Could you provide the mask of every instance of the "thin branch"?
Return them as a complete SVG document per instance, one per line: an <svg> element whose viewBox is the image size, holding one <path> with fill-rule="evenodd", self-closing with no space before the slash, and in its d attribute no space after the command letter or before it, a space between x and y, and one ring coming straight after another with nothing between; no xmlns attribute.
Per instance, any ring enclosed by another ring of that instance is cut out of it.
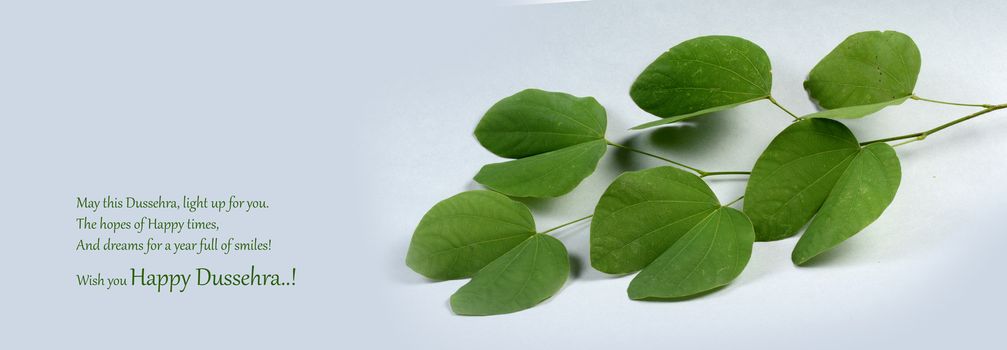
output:
<svg viewBox="0 0 1007 350"><path fill-rule="evenodd" d="M796 121L802 119L796 115L783 106L771 96L768 96L767 99L773 104L794 118L795 122Z"/></svg>
<svg viewBox="0 0 1007 350"><path fill-rule="evenodd" d="M562 224L557 226L549 229L545 231L541 232L541 234L548 234L548 233L564 227L593 217L593 214Z"/></svg>
<svg viewBox="0 0 1007 350"><path fill-rule="evenodd" d="M862 146L874 143L895 141L909 139L915 139L912 141L920 141L933 134L949 127L963 122L968 120L996 110L1007 108L1007 104L1003 104L999 105L992 105L978 112L959 118L955 120L925 131L903 135L879 139L870 141L862 142ZM910 142L906 142L898 145L901 145Z"/></svg>

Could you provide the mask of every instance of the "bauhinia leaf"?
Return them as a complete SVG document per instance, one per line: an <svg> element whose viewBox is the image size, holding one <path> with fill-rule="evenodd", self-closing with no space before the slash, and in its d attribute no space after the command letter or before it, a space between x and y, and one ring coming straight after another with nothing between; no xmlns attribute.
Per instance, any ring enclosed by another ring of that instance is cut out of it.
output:
<svg viewBox="0 0 1007 350"><path fill-rule="evenodd" d="M563 286L569 274L570 266L567 251L563 244L555 238L542 234L536 234L480 270L471 281L458 290L451 298L451 308L458 315L491 315L515 312L529 308L552 296Z"/></svg>
<svg viewBox="0 0 1007 350"><path fill-rule="evenodd" d="M483 167L475 177L476 181L492 189L508 195L519 197L554 197L570 192L585 178L594 172L599 161L607 150L607 143L603 140L596 140L525 158L501 163L490 164Z"/></svg>
<svg viewBox="0 0 1007 350"><path fill-rule="evenodd" d="M804 116L804 118L833 118L831 119L842 118L847 119L860 118L877 112L886 107L893 105L898 105L904 102L909 97L903 97L897 99L873 104L836 108L838 109L825 110Z"/></svg>
<svg viewBox="0 0 1007 350"><path fill-rule="evenodd" d="M846 118L863 116L877 111L887 106L898 104L912 95L920 69L921 62L919 50L911 38L904 34L893 31L871 31L854 34L842 42L813 68L804 84L810 95L823 109L833 109L858 106L866 107L827 116L832 118L841 117Z"/></svg>
<svg viewBox="0 0 1007 350"><path fill-rule="evenodd" d="M777 240L792 236L812 218L826 198L843 171L860 148L855 136L841 123L827 119L806 119L792 124L775 137L757 161L752 171L745 193L744 211L752 221L759 241Z"/></svg>
<svg viewBox="0 0 1007 350"><path fill-rule="evenodd" d="M800 265L821 253L834 247L862 230L878 218L892 201L900 184L901 170L899 161L893 148L886 143L874 143L864 147L851 162L837 182L816 216L798 242L792 254L793 263Z"/></svg>
<svg viewBox="0 0 1007 350"><path fill-rule="evenodd" d="M772 81L770 61L764 50L750 41L732 36L704 36L685 41L673 47L660 56L643 71L633 84L630 91L631 97L639 107L652 114L667 120L644 124L635 128L641 128L673 122L733 107L741 104L770 97Z"/></svg>
<svg viewBox="0 0 1007 350"><path fill-rule="evenodd" d="M487 165L475 177L476 181L492 189L511 196L528 197L555 197L569 192L594 171L607 146L604 136L607 122L605 110L593 97L580 98L568 94L534 89L528 89L499 101L486 113L475 130L476 137L485 148L502 157L518 159L512 161Z"/></svg>
<svg viewBox="0 0 1007 350"><path fill-rule="evenodd" d="M750 257L755 238L753 226L747 217L741 212L732 208L722 207L709 214L634 278L628 289L629 297L633 299L666 298L681 298L704 292L727 284L738 276L744 269Z"/></svg>
<svg viewBox="0 0 1007 350"><path fill-rule="evenodd" d="M628 293L632 299L653 298L675 298L693 295L725 285L739 275L749 259L755 235L750 221L738 210L722 207L710 188L697 176L672 167L659 167L636 172L628 172L618 177L603 195L596 208L591 229L591 265L605 273L626 273L644 269L630 284Z"/></svg>
<svg viewBox="0 0 1007 350"><path fill-rule="evenodd" d="M488 150L502 157L515 159L536 155L587 142L604 139L607 121L605 109L592 97L579 98L565 93L551 92L535 89L527 89L503 99L492 106L481 119L475 130L475 134L479 142Z"/></svg>
<svg viewBox="0 0 1007 350"><path fill-rule="evenodd" d="M892 200L899 185L901 173L897 156L891 146L879 142L861 147L848 128L836 121L828 119L806 119L793 124L776 137L759 158L752 172L746 192L744 209L754 224L757 240L774 240L792 236L811 219L810 225L794 250L793 261L800 265L857 233L878 218Z"/></svg>
<svg viewBox="0 0 1007 350"><path fill-rule="evenodd" d="M468 191L456 195L438 203L424 215L414 233L406 258L407 265L418 273L434 280L445 280L469 277L477 271L535 234L534 219L526 206L503 195L489 191Z"/></svg>
<svg viewBox="0 0 1007 350"><path fill-rule="evenodd" d="M612 274L630 273L642 269L663 253L676 241L721 205L710 188L697 176L672 167L658 167L645 170L621 174L608 188L597 204L591 224L590 250L591 264L597 270Z"/></svg>

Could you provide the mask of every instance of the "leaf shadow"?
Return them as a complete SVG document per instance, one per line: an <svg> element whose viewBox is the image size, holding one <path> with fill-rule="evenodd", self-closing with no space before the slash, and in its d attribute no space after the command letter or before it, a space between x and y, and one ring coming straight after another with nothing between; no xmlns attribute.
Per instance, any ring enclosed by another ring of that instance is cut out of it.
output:
<svg viewBox="0 0 1007 350"><path fill-rule="evenodd" d="M707 149L702 145L722 140L726 135L728 119L736 117L734 111L727 110L712 113L684 121L670 124L663 126L639 131L626 138L615 141L626 146L650 151L657 150L666 152L656 152L661 155L676 160L694 158L703 154ZM650 157L620 148L611 149L615 164L621 171L633 171L645 169L651 167L643 161L652 161Z"/></svg>
<svg viewBox="0 0 1007 350"><path fill-rule="evenodd" d="M615 275L609 275L596 270L589 265L584 263L588 258L581 257L580 254L576 254L570 253L570 270L575 279L585 281L593 281L616 280L630 275L631 274Z"/></svg>

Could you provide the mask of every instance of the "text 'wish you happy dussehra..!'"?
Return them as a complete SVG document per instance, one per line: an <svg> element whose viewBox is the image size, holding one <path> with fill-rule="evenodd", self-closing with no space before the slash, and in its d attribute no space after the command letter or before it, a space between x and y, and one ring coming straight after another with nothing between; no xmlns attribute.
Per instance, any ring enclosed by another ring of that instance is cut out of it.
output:
<svg viewBox="0 0 1007 350"><path fill-rule="evenodd" d="M199 288L216 287L288 287L296 285L296 266L271 269L251 264L236 269L230 263L226 269L212 267L231 256L268 255L273 249L273 238L258 236L256 232L242 232L227 228L229 224L238 227L269 211L269 203L265 200L231 195L215 197L181 195L176 198L159 195L151 197L104 195L99 197L77 196L75 204L76 212L73 225L78 234L74 242L75 252L80 256L108 255L123 257L123 268L104 271L82 271L75 275L76 285L85 288L100 288L108 291L127 288L145 288L157 293L187 293Z"/></svg>

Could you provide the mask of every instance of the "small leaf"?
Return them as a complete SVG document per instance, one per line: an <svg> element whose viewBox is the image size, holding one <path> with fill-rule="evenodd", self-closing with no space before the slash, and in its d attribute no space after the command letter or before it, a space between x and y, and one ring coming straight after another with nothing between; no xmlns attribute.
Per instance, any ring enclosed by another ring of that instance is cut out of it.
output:
<svg viewBox="0 0 1007 350"><path fill-rule="evenodd" d="M471 281L459 289L451 298L451 308L458 315L492 315L509 313L523 310L532 307L556 293L564 284L569 274L570 266L567 251L563 244L555 238L542 234L536 234L480 270Z"/></svg>
<svg viewBox="0 0 1007 350"><path fill-rule="evenodd" d="M804 118L846 118L844 119L860 118L875 113L888 106L901 104L910 97L904 97L897 99L873 104L836 108L838 109L825 110L804 116Z"/></svg>
<svg viewBox="0 0 1007 350"><path fill-rule="evenodd" d="M424 215L414 233L407 253L406 262L411 269L431 279L440 280L456 279L468 277L494 260L507 252L535 233L534 219L526 206L503 195L489 191L467 191L439 202Z"/></svg>
<svg viewBox="0 0 1007 350"><path fill-rule="evenodd" d="M480 143L488 150L504 158L522 158L557 150L566 147L604 139L607 121L605 109L592 97L579 98L565 93L551 92L535 89L527 89L503 99L490 108L480 121L475 130L475 135Z"/></svg>
<svg viewBox="0 0 1007 350"><path fill-rule="evenodd" d="M681 298L708 291L727 284L741 274L750 258L755 236L752 224L743 213L732 208L721 207L710 214L677 241L655 261L645 268L632 281L628 290L630 299L669 298Z"/></svg>
<svg viewBox="0 0 1007 350"><path fill-rule="evenodd" d="M521 159L500 163L490 164L483 167L475 177L476 181L492 189L511 196L522 197L555 197L569 192L594 171L599 161L608 148L605 140L597 140Z"/></svg>
<svg viewBox="0 0 1007 350"><path fill-rule="evenodd" d="M677 121L708 113L733 107L737 105L770 97L772 81L770 61L764 50L750 41L732 36L704 36L685 41L673 47L659 57L644 70L632 85L630 92L631 97L638 106L651 114L664 118L672 118ZM636 128L650 127L647 123Z"/></svg>
<svg viewBox="0 0 1007 350"><path fill-rule="evenodd" d="M629 273L642 269L663 253L691 229L721 206L712 190L697 176L675 168L666 166L622 174L608 187L597 204L591 224L590 249L591 264L597 270L612 274Z"/></svg>
<svg viewBox="0 0 1007 350"><path fill-rule="evenodd" d="M833 120L816 118L803 120L792 124L780 133L769 145L756 162L746 188L744 210L754 224L758 241L777 240L792 236L814 216L843 172L861 147L855 137L843 124Z"/></svg>
<svg viewBox="0 0 1007 350"><path fill-rule="evenodd" d="M476 181L492 189L511 196L526 197L554 197L568 193L593 172L608 147L604 137L607 122L605 110L593 97L580 98L568 94L534 89L528 89L499 101L483 117L476 129L475 134L480 143L491 152L506 158L518 158L514 161L485 165L475 177Z"/></svg>
<svg viewBox="0 0 1007 350"><path fill-rule="evenodd" d="M864 147L851 162L835 185L816 216L798 242L792 254L793 263L800 265L823 252L829 250L862 230L878 218L892 201L900 184L901 172L900 164L894 149L886 143L875 143Z"/></svg>
<svg viewBox="0 0 1007 350"><path fill-rule="evenodd" d="M873 107L856 110L856 113L874 112L889 105L900 104L896 100L904 99L912 95L918 76L921 62L919 50L910 37L896 31L872 31L854 34L842 42L813 68L804 84L810 95L823 109L834 109L846 107L873 105Z"/></svg>

